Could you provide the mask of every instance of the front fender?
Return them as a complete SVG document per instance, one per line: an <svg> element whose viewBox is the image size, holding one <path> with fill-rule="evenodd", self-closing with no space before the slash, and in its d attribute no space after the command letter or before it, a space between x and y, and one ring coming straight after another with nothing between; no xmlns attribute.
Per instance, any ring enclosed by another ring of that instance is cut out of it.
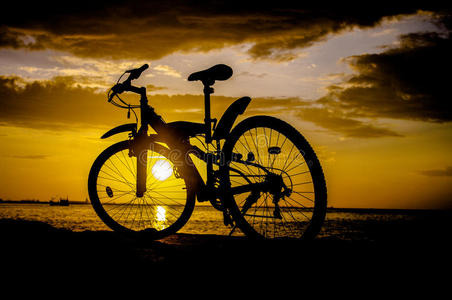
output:
<svg viewBox="0 0 452 300"><path fill-rule="evenodd" d="M137 131L137 124L135 123L127 123L129 124L124 124L111 129L103 135L102 134L101 139L104 139L116 134L123 132L128 132L130 131L135 135Z"/></svg>

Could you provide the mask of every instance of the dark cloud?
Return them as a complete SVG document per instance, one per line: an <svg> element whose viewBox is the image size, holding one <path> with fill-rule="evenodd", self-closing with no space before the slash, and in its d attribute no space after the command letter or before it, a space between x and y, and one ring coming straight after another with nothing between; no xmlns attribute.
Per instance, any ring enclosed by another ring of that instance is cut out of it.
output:
<svg viewBox="0 0 452 300"><path fill-rule="evenodd" d="M452 176L452 167L450 166L449 166L442 169L426 170L418 171L419 174L432 177L439 177L448 176L448 177Z"/></svg>
<svg viewBox="0 0 452 300"><path fill-rule="evenodd" d="M340 134L346 137L363 138L395 137L401 137L402 135L392 130L375 126L371 124L355 119L348 117L339 111L333 111L328 108L317 108L308 107L300 109L298 114L301 119L312 122L321 127Z"/></svg>
<svg viewBox="0 0 452 300"><path fill-rule="evenodd" d="M96 89L79 86L73 77L57 77L51 80L28 82L19 77L8 77L0 76L0 125L5 125L32 128L60 130L67 130L103 126L113 126L123 122L127 122L125 110L117 109L107 103L105 94L99 94ZM202 122L204 104L202 95L177 95L171 96L163 94L155 94L149 97L150 104L168 121L185 120ZM248 114L264 113L271 114L286 111L309 104L297 98L276 99L272 98L255 98L247 111ZM212 116L219 118L226 109L236 98L214 95L212 102ZM123 94L122 98L131 103L138 103L138 96Z"/></svg>
<svg viewBox="0 0 452 300"><path fill-rule="evenodd" d="M293 49L310 46L315 42L325 39L330 33L336 33L356 26L363 27L374 26L385 17L416 13L419 7L391 8L364 6L359 10L347 8L316 10L308 9L293 1L268 2L262 1L220 1L214 0L194 3L185 1L110 1L78 1L67 6L39 2L26 4L26 10L19 4L12 4L12 8L0 11L0 22L1 30L0 47L39 49L53 49L67 51L83 57L96 57L156 59L176 51L206 51L244 42L252 44L247 54L256 59L289 60L297 56Z"/></svg>
<svg viewBox="0 0 452 300"><path fill-rule="evenodd" d="M0 76L0 106L3 108L0 111L0 124L24 127L52 129L65 129L70 130L75 127L86 126L95 126L104 125L106 120L105 108L105 95L96 94L94 89L80 87L76 85L72 78L68 77L58 77L53 80L44 81L26 82L19 77L6 77ZM117 115L107 114L111 117L117 117Z"/></svg>
<svg viewBox="0 0 452 300"><path fill-rule="evenodd" d="M0 77L0 106L4 109L0 110L0 125L55 130L68 130L97 127L115 126L128 121L125 117L125 111L117 109L107 103L105 95L97 93L95 89L78 86L72 77L57 77L52 80L44 81L26 82L20 77ZM391 130L377 127L324 109L310 107L313 101L307 101L297 98L254 98L246 112L246 116L257 114L282 115L295 112L297 116L306 121L312 122L321 127L348 137L356 137L365 138L391 136L400 136ZM203 118L203 95L174 95L156 94L149 97L149 101L159 114L163 116L166 121L184 120L202 122ZM237 98L214 95L212 101L212 117L220 118L225 109ZM124 95L123 98L128 102L137 103L137 97L132 95Z"/></svg>
<svg viewBox="0 0 452 300"><path fill-rule="evenodd" d="M390 118L442 123L452 121L452 100L450 90L450 78L449 74L452 67L452 60L449 55L452 51L452 35L448 28L447 22L448 18L443 18L445 26L443 32L426 32L404 35L400 37L400 44L396 47L389 47L384 52L377 54L365 54L348 58L349 65L357 72L342 85L330 86L328 95L317 101L330 109L338 109L349 117L358 118Z"/></svg>

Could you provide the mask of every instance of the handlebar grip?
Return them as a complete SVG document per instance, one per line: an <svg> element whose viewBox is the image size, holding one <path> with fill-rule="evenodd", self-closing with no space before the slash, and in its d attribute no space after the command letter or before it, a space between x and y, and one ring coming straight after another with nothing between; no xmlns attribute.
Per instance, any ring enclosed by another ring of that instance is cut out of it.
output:
<svg viewBox="0 0 452 300"><path fill-rule="evenodd" d="M119 83L117 84L111 88L112 92L116 94L116 93L119 94L123 93L125 90L125 86L121 83Z"/></svg>
<svg viewBox="0 0 452 300"><path fill-rule="evenodd" d="M144 65L137 69L140 70L142 72L150 67L149 66L148 64L144 64Z"/></svg>
<svg viewBox="0 0 452 300"><path fill-rule="evenodd" d="M142 65L141 67L133 69L127 70L126 73L129 73L142 72L148 68L150 66L147 64Z"/></svg>
<svg viewBox="0 0 452 300"><path fill-rule="evenodd" d="M147 64L145 64L139 68L133 69L126 71L126 73L130 73L129 78L127 79L132 80L139 78L142 72L149 68L149 65Z"/></svg>

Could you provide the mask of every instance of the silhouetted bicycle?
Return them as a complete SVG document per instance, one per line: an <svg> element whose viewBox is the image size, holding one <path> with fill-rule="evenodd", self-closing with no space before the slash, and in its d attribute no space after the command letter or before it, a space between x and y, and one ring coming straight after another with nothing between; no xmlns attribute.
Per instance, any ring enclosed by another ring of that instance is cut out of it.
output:
<svg viewBox="0 0 452 300"><path fill-rule="evenodd" d="M90 200L96 212L105 224L115 231L154 239L158 239L176 232L184 226L192 214L196 197L199 202L210 201L212 206L223 213L224 225L232 227L231 235L238 226L247 236L258 238L296 238L313 239L320 230L326 214L327 198L326 184L320 163L309 143L298 131L284 121L268 116L253 116L245 119L232 128L239 114L243 114L251 100L248 96L241 98L230 105L219 121L210 117L210 96L214 91L212 87L215 82L229 79L233 73L231 68L222 64L191 74L188 81L201 81L204 87L205 111L204 123L180 121L167 123L149 106L145 87L135 87L130 83L148 68L147 64L139 68L126 71L109 91L108 101L118 107L128 109L128 118L132 110L137 119L136 123L125 124L112 129L103 135L103 139L122 132L129 132L129 139L115 144L103 151L95 161L90 171L88 182ZM141 95L140 105L131 105L118 96L124 92L131 92ZM206 163L206 182L202 178L192 159L193 156ZM190 143L190 138L197 138L204 149ZM141 125L138 129L138 117L133 109L140 109ZM148 135L148 124L156 133ZM125 73L129 78L120 82Z"/></svg>

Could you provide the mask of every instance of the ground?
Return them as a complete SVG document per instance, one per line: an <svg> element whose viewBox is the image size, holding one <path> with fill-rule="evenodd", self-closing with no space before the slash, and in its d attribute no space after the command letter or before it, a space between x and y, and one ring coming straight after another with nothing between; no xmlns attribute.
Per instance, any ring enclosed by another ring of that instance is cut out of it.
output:
<svg viewBox="0 0 452 300"><path fill-rule="evenodd" d="M110 231L91 231L77 232L55 228L43 222L5 219L0 221L2 272L17 276L34 274L38 278L44 273L50 278L78 274L83 277L97 274L102 276L115 274L122 279L129 279L139 273L173 280L177 278L196 279L202 282L224 275L242 279L264 277L264 287L276 280L303 282L304 279L320 282L327 280L353 282L372 282L376 284L400 283L400 279L424 283L433 280L439 283L450 278L447 274L452 266L450 236L451 223L450 213L443 214L438 213L417 220L382 223L357 223L360 233L365 232L368 238L354 237L352 231L339 237L324 236L308 243L295 241L252 241L245 237L233 237L214 235L176 234L158 241L138 241L127 238Z"/></svg>

